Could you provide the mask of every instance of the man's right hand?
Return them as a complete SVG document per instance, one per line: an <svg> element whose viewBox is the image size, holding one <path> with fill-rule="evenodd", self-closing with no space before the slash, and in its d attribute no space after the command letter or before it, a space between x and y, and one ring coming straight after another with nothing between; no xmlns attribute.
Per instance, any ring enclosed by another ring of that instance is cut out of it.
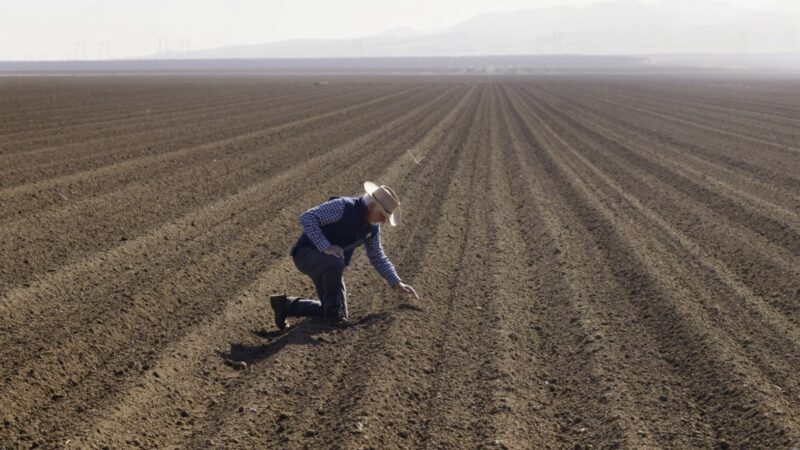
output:
<svg viewBox="0 0 800 450"><path fill-rule="evenodd" d="M344 258L344 252L342 248L336 245L331 245L331 246L324 250L323 253L330 255L335 256L339 258Z"/></svg>

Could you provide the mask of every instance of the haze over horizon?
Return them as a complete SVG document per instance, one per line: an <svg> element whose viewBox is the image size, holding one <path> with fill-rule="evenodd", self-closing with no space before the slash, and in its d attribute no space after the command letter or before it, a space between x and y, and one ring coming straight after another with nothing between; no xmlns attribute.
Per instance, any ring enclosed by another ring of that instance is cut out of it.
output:
<svg viewBox="0 0 800 450"><path fill-rule="evenodd" d="M560 50L586 52L586 45L579 42L572 44L562 36L557 44L542 37L542 43L525 42L519 45L520 37L508 34L509 45L499 37L490 44L470 43L468 47L417 40L402 49L395 44L388 50L363 39L379 35L380 39L406 42L411 36L444 34L451 42L469 34L482 41L492 40L506 31L484 19L494 13L529 10L558 6L586 6L604 3L617 3L650 5L677 18L676 23L697 14L691 11L696 2L686 0L647 0L616 2L600 0L509 0L491 1L413 0L402 2L347 0L335 3L309 0L288 2L280 1L235 0L222 5L209 0L160 2L144 0L135 3L121 0L40 0L20 1L10 0L0 5L0 60L96 60L141 58L159 54L168 57L220 57L216 54L197 51L222 47L261 46L266 57L338 56L325 48L287 46L286 41L301 40L354 40L360 42L358 52L335 50L344 56L377 56L457 54L494 53L534 53L544 47L551 54ZM800 16L800 5L791 1L716 0L701 3L714 6L715 12L726 11L768 11ZM735 48L756 52L773 49L794 48L800 32L792 23L782 25L786 31L774 40L783 41L762 47L752 45L746 31L731 37L729 30L716 30L724 40L736 39ZM771 24L758 23L761 13L753 13L754 35ZM559 24L556 17L551 24L556 28L545 31L550 37L559 33L558 27L570 28L572 24ZM672 44L673 48L691 48L691 42ZM584 41L598 38L586 35L585 27L579 30ZM617 40L630 37L615 37L607 43L614 50ZM637 48L620 48L619 53L636 53ZM535 33L545 36L544 26L539 23ZM713 25L715 18L704 17L707 21L702 26ZM715 33L714 28L702 31L702 36ZM611 53L598 46L598 53ZM480 27L467 29L465 23ZM460 26L463 34L453 34ZM365 52L363 48L373 48L373 53Z"/></svg>

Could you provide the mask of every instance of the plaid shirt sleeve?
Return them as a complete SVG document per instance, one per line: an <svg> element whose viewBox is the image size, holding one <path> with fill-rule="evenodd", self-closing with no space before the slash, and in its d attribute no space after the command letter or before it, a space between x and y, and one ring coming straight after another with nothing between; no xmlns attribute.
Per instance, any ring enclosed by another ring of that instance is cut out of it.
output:
<svg viewBox="0 0 800 450"><path fill-rule="evenodd" d="M339 221L342 217L345 207L345 200L340 198L330 200L308 210L301 214L299 220L304 232L309 238L315 247L321 252L332 245L324 235L320 227L332 223Z"/></svg>
<svg viewBox="0 0 800 450"><path fill-rule="evenodd" d="M393 287L398 284L401 280L396 271L393 265L385 254L380 241L380 227L377 233L365 241L365 245L368 258L370 262L378 273Z"/></svg>

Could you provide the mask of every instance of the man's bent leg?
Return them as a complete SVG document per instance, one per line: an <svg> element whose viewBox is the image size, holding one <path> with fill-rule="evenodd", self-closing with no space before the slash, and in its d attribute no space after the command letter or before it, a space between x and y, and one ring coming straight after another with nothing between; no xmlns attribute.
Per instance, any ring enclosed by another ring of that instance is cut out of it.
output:
<svg viewBox="0 0 800 450"><path fill-rule="evenodd" d="M320 296L323 308L323 312L326 317L333 318L347 318L346 292L343 278L344 266L343 261L340 265L335 265L327 270L322 277L322 292Z"/></svg>
<svg viewBox="0 0 800 450"><path fill-rule="evenodd" d="M319 316L323 315L323 311L321 302L314 299L296 298L291 300L288 310L288 316L292 317L313 316Z"/></svg>
<svg viewBox="0 0 800 450"><path fill-rule="evenodd" d="M330 255L324 254L313 248L302 248L297 251L293 258L296 267L303 273L309 276L313 281L320 300L306 299L295 299L289 307L289 316L313 316L346 317L347 312L343 273L345 268L343 259Z"/></svg>

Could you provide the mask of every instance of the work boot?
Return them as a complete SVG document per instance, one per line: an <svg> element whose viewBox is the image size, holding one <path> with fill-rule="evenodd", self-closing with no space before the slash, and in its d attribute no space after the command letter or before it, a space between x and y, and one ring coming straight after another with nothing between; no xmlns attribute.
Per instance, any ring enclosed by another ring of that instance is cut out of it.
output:
<svg viewBox="0 0 800 450"><path fill-rule="evenodd" d="M286 318L287 318L291 301L286 294L276 294L269 297L271 306L274 312L274 318L276 326L281 330L285 329L287 326Z"/></svg>
<svg viewBox="0 0 800 450"><path fill-rule="evenodd" d="M334 316L326 318L326 323L330 326L338 328L348 328L354 324L346 317L340 316Z"/></svg>

